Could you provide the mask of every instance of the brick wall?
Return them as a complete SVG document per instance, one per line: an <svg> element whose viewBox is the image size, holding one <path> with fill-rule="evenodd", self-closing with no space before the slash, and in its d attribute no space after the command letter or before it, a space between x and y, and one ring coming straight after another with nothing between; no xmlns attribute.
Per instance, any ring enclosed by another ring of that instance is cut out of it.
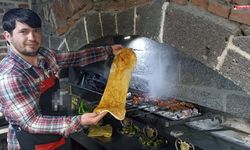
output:
<svg viewBox="0 0 250 150"><path fill-rule="evenodd" d="M182 5L188 5L188 4L196 6L206 10L218 16L234 21L238 22L243 24L250 25L250 0L172 0L176 3Z"/></svg>
<svg viewBox="0 0 250 150"><path fill-rule="evenodd" d="M3 31L2 26L2 17L5 12L12 8L30 8L31 4L30 0L10 0L12 1L8 0L0 0L0 34L1 32L0 41L0 60L2 60L2 58L6 55L7 49L4 38L2 35Z"/></svg>

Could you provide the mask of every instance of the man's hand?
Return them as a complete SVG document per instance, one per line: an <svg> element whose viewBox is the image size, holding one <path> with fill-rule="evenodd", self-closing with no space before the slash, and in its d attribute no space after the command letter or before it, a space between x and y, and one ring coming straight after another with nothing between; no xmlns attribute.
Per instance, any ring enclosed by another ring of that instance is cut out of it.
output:
<svg viewBox="0 0 250 150"><path fill-rule="evenodd" d="M92 113L86 113L81 116L81 125L85 126L86 125L95 125L108 113L106 112L101 113L99 114L94 112Z"/></svg>
<svg viewBox="0 0 250 150"><path fill-rule="evenodd" d="M114 56L115 55L123 48L125 48L120 44L116 44L111 46L113 51Z"/></svg>

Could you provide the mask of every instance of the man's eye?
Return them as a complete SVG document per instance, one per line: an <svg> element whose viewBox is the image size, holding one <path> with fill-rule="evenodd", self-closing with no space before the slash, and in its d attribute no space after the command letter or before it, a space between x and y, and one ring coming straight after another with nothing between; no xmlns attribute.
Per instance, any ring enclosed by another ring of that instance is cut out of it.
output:
<svg viewBox="0 0 250 150"><path fill-rule="evenodd" d="M29 32L25 30L21 30L20 33L21 33L25 34Z"/></svg>

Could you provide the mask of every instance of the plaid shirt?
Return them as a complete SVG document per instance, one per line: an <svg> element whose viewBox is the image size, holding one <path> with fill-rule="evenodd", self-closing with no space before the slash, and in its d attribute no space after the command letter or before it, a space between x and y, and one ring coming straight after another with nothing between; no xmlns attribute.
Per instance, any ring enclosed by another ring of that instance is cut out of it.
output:
<svg viewBox="0 0 250 150"><path fill-rule="evenodd" d="M41 110L39 106L40 91L39 87L39 83L43 80L48 77L43 65L44 65L46 61L49 69L56 74L63 68L71 66L82 66L99 61L107 59L109 55L112 55L112 48L108 46L104 47L91 48L80 51L63 53L56 53L56 51L42 48L39 49L39 66L33 66L27 62L11 50L9 50L8 55L0 62L0 112L2 112L9 123L9 129L7 137L8 145L8 150L16 150L20 149L14 130L11 124L19 125L24 130L28 131L29 133L50 134L58 134L66 136L77 131L81 130L80 120L80 116L72 116L68 117L64 116L45 116L41 114ZM39 76L39 78L35 78L27 72L30 69L34 70Z"/></svg>

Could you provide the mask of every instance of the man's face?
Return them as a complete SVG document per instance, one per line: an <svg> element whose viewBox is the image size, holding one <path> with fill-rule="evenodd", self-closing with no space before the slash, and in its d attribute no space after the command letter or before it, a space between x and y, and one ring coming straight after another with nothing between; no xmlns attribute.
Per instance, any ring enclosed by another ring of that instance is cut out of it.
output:
<svg viewBox="0 0 250 150"><path fill-rule="evenodd" d="M27 24L16 21L16 26L11 35L10 33L9 33L5 31L4 34L5 37L7 41L9 41L11 47L16 51L21 54L25 56L36 56L41 43L41 29L39 28L32 28L29 26Z"/></svg>

